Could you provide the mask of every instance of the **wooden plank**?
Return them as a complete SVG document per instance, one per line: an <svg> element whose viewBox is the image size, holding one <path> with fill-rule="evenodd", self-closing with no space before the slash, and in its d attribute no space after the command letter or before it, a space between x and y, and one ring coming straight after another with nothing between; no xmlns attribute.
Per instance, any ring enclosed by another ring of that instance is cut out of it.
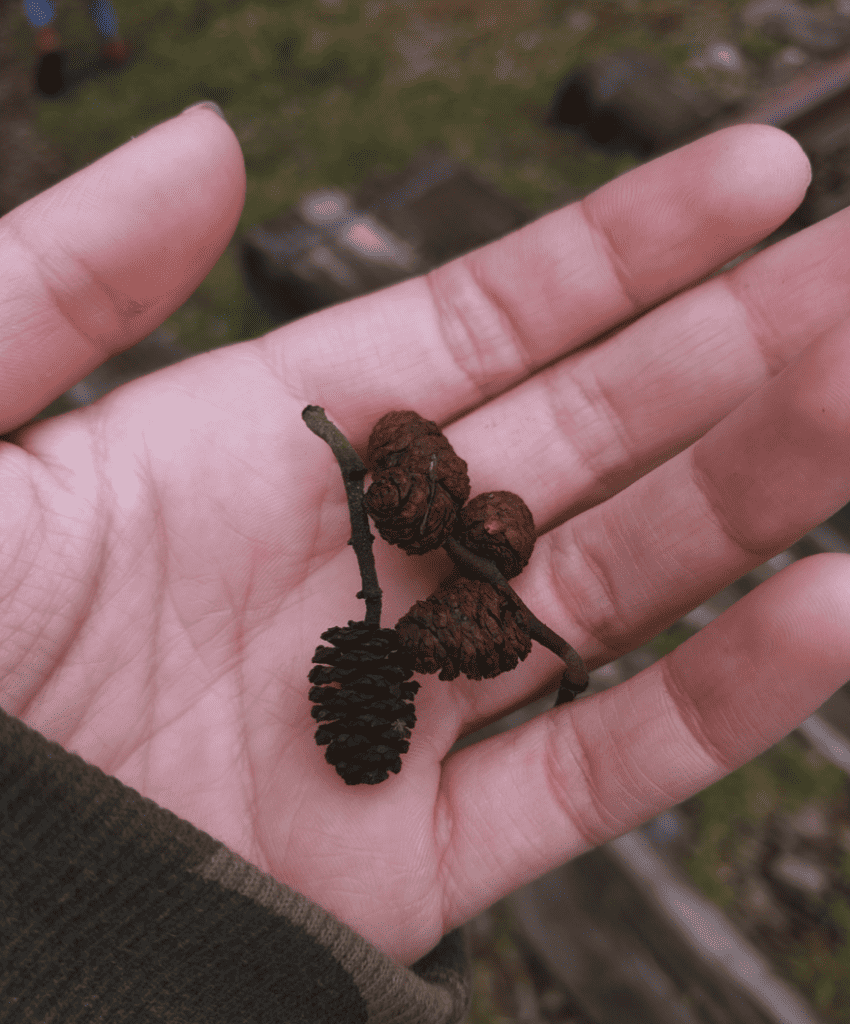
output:
<svg viewBox="0 0 850 1024"><path fill-rule="evenodd" d="M821 1024L801 996L774 973L769 964L714 905L709 903L661 858L638 829L560 867L506 898L523 934L550 972L564 984L586 1014L600 1024L621 1024L625 1021L647 1024Z"/></svg>

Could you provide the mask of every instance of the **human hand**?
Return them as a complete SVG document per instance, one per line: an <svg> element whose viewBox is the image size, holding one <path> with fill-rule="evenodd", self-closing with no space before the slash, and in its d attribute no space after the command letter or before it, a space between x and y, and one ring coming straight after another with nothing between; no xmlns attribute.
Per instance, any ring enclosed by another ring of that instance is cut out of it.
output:
<svg viewBox="0 0 850 1024"><path fill-rule="evenodd" d="M192 292L223 250L238 220L245 187L241 153L228 126L203 108L168 121L15 210L2 221L2 426L10 434L0 448L2 708L196 825L338 917L399 963L411 964L454 928L522 884L695 793L764 750L802 721L850 676L850 562L840 554L806 558L773 577L670 655L615 689L557 708L510 732L446 756L458 738L556 688L562 664L540 646L513 672L481 682L420 677L416 725L401 773L376 786L346 787L315 744L307 674L322 631L364 617L342 480L331 452L300 419L305 404L318 404L363 453L371 426L388 409L412 409L442 424L457 453L468 461L473 493L508 488L525 498L543 535L514 589L595 668L641 643L744 572L782 550L850 498L850 350L847 339L849 209L707 281L706 276L784 221L802 199L810 175L804 153L784 132L752 125L728 129L631 171L587 198L426 276L302 319L256 340L202 355L119 388L90 407L26 427L27 420L101 361L146 335ZM444 551L413 559L375 538L386 626L427 595L450 568Z"/></svg>

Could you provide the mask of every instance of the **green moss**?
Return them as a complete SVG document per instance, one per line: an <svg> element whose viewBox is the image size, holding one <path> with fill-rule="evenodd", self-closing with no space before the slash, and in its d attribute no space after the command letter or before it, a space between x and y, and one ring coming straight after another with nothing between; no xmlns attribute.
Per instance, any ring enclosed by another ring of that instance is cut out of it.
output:
<svg viewBox="0 0 850 1024"><path fill-rule="evenodd" d="M724 876L728 860L722 854L729 848L732 832L726 823L715 822L710 825L705 825L692 856L686 866L689 875L694 884L713 902L722 908L728 909L735 900L735 892Z"/></svg>
<svg viewBox="0 0 850 1024"><path fill-rule="evenodd" d="M463 1024L510 1024L516 1017L502 1012L505 1002L511 999L511 979L517 975L524 976L525 971L522 952L515 933L515 926L504 903L497 903L487 912L491 927L490 940L482 954L471 956L472 979L473 983L470 1009Z"/></svg>
<svg viewBox="0 0 850 1024"><path fill-rule="evenodd" d="M847 775L801 741L792 736L769 750L762 756L781 789L783 809L793 811L810 802L830 803L842 797L847 787Z"/></svg>
<svg viewBox="0 0 850 1024"><path fill-rule="evenodd" d="M694 853L684 866L691 880L710 899L727 911L736 905L737 896L733 881L736 869L746 870L750 835L771 813L791 813L810 803L843 808L846 804L848 783L846 775L792 734L751 762L689 800L683 807L693 816L695 827ZM775 953L781 973L791 979L829 1020L845 1021L850 1013L850 908L845 901L836 899L828 904L829 919L838 935L837 941L820 931L805 934ZM845 855L839 870L850 881L850 855Z"/></svg>
<svg viewBox="0 0 850 1024"><path fill-rule="evenodd" d="M742 34L738 42L739 47L745 56L757 64L766 64L773 56L788 44L754 30L750 30Z"/></svg>
<svg viewBox="0 0 850 1024"><path fill-rule="evenodd" d="M688 805L696 810L701 829L711 830L724 821L731 830L746 822L762 822L769 814L782 811L791 813L810 801L825 803L841 798L847 788L847 779L844 773L792 735L786 738L763 754L692 798Z"/></svg>
<svg viewBox="0 0 850 1024"><path fill-rule="evenodd" d="M828 908L829 918L839 937L837 942L830 941L822 934L810 934L804 942L800 942L787 954L786 963L789 976L811 999L816 1009L832 1020L845 1022L850 1014L850 908L845 901L832 900Z"/></svg>

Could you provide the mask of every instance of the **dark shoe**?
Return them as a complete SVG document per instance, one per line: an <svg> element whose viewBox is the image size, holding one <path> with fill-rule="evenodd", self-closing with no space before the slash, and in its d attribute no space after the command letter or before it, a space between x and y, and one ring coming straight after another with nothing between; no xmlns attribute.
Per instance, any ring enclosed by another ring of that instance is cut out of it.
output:
<svg viewBox="0 0 850 1024"><path fill-rule="evenodd" d="M129 47L125 40L116 38L108 40L104 43L101 51L103 62L108 66L115 69L119 68L125 64L129 57Z"/></svg>
<svg viewBox="0 0 850 1024"><path fill-rule="evenodd" d="M35 73L36 87L41 94L47 96L55 96L62 91L64 84L63 70L64 60L64 54L59 50L43 53L39 58Z"/></svg>

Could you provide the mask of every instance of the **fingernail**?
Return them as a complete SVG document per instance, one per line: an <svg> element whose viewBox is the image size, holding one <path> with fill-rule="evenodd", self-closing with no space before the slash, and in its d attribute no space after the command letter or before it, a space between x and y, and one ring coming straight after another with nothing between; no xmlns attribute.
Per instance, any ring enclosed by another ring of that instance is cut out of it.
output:
<svg viewBox="0 0 850 1024"><path fill-rule="evenodd" d="M220 106L214 102L209 100L205 100L191 105L185 108L181 113L182 114L198 108L205 108L210 110L217 114L222 120L227 121L227 120Z"/></svg>

